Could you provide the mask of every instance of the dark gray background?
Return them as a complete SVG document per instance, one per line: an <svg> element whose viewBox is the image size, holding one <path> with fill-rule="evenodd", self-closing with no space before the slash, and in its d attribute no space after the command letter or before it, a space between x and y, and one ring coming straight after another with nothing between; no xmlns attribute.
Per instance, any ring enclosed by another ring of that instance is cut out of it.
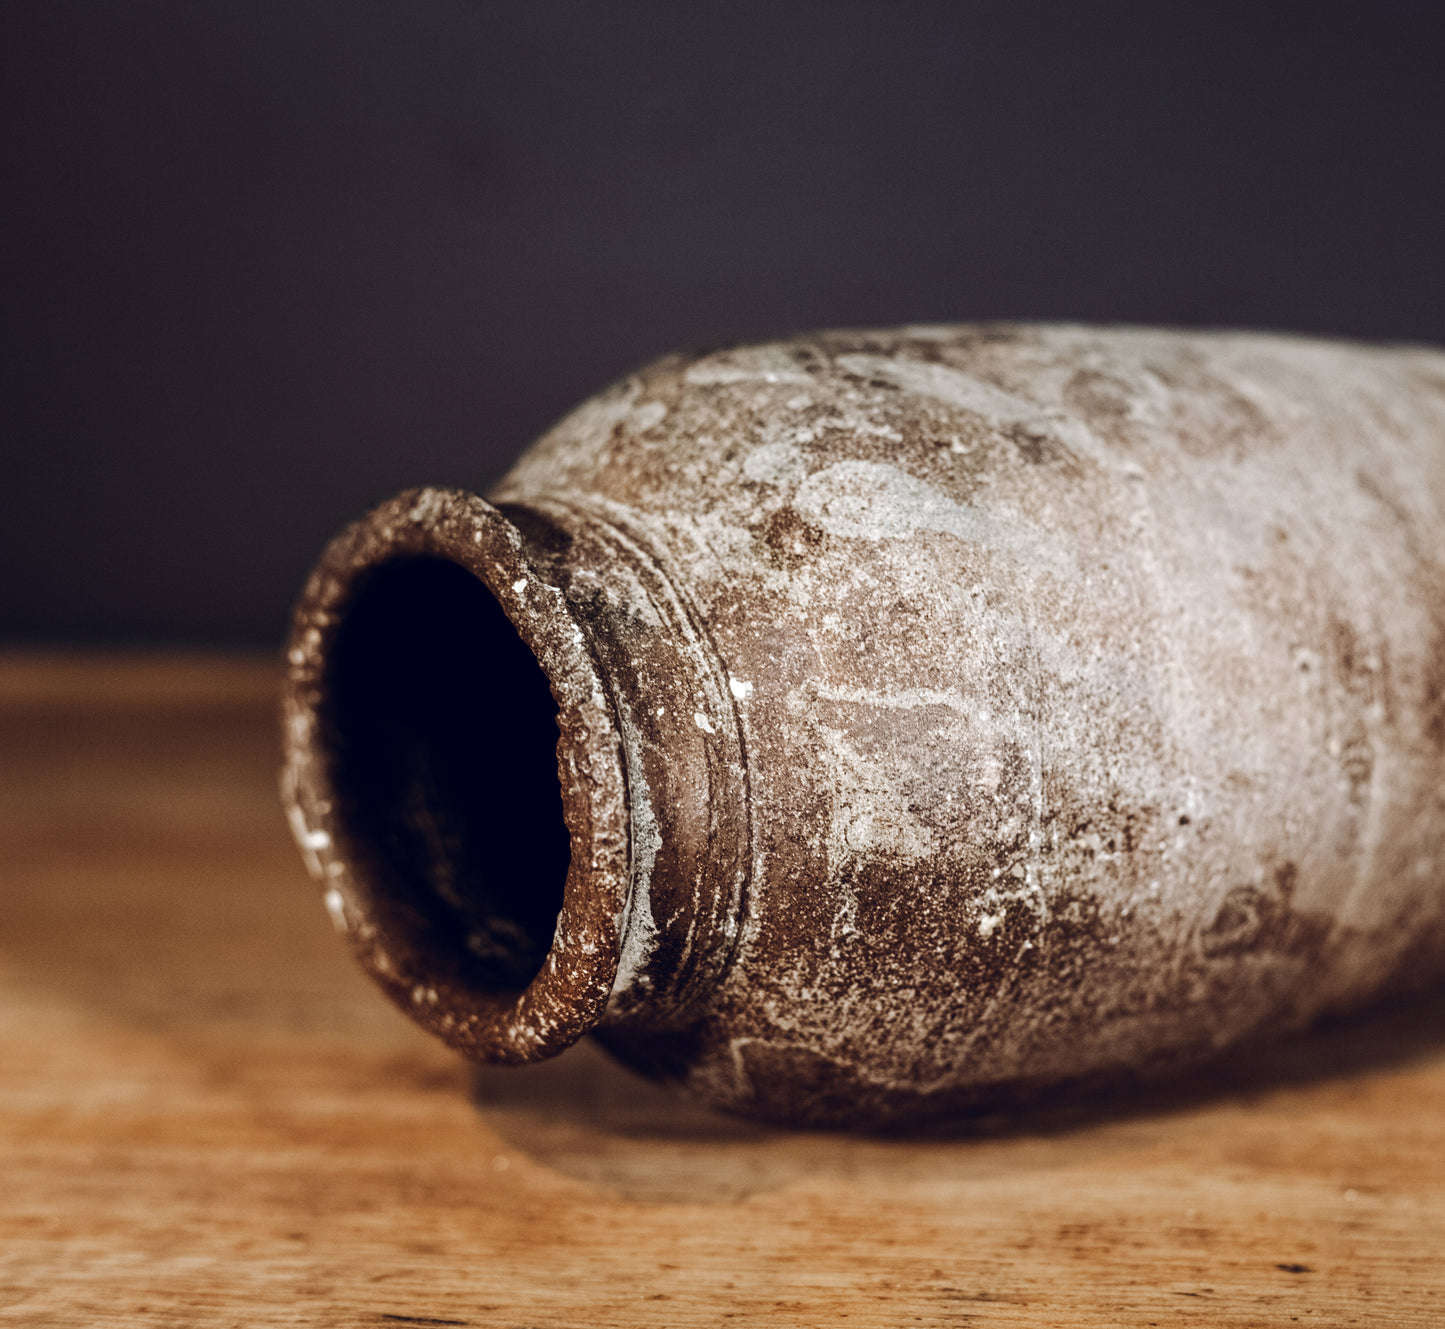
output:
<svg viewBox="0 0 1445 1329"><path fill-rule="evenodd" d="M3 482L0 486L0 636L13 640L274 641L310 560L333 529L370 503L413 482L484 484L535 434L580 398L640 361L677 346L824 325L1026 317L1265 327L1445 343L1445 66L1432 4L1196 3L641 2L469 4L436 0L170 0L118 3L52 0L0 8L0 112L3 118Z"/></svg>

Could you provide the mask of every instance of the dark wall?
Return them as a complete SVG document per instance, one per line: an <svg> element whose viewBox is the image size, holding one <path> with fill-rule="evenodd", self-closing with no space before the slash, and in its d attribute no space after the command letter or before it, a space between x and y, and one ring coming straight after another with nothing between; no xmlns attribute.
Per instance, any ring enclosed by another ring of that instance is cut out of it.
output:
<svg viewBox="0 0 1445 1329"><path fill-rule="evenodd" d="M463 4L434 0L50 1L0 9L0 112L3 118L3 475L0 479L0 635L11 639L273 640L312 556L339 523L400 486L431 481L483 485L552 418L631 365L679 345L821 325L1016 317L1262 326L1355 336L1445 342L1445 79L1431 4L1005 2L874 0Z"/></svg>

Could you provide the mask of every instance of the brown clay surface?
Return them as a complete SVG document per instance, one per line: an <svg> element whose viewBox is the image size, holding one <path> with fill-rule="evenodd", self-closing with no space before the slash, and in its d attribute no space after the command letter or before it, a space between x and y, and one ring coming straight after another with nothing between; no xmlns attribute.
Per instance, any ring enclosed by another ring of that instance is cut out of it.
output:
<svg viewBox="0 0 1445 1329"><path fill-rule="evenodd" d="M991 1110L1185 1066L1445 978L1445 352L1264 335L1050 325L987 325L830 332L665 357L586 401L528 450L485 500L465 490L411 489L383 504L332 542L303 594L288 652L288 804L298 842L351 949L395 1000L452 1045L484 1062L541 1060L592 1029L628 1065L684 1084L698 1101L778 1124L864 1128ZM400 639L413 659L457 661L464 649L438 646L438 624L481 620L481 607L437 597L426 615L376 616L375 587L412 557L483 583L551 681L572 859L549 951L516 924L511 904L549 898L558 872L476 869L528 837L515 818L489 840L484 828L503 793L469 803L457 787L553 740L510 744L482 725L456 744L465 715L525 695L482 664L364 683ZM400 724L407 738L370 747L371 719L441 696L444 718Z"/></svg>
<svg viewBox="0 0 1445 1329"><path fill-rule="evenodd" d="M472 1071L381 999L340 946L288 839L275 797L274 671L264 660L28 659L0 661L0 1323L29 1326L521 1326L908 1325L1441 1325L1445 1311L1445 999L1379 1013L1229 1065L1207 1080L1077 1116L998 1120L971 1134L875 1139L775 1131L708 1114L630 1076L585 1044L535 1069Z"/></svg>

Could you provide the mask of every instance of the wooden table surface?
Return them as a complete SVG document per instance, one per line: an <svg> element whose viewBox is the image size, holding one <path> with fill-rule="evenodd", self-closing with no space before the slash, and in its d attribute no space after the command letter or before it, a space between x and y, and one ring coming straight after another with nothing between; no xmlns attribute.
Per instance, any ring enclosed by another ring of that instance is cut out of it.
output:
<svg viewBox="0 0 1445 1329"><path fill-rule="evenodd" d="M902 1140L790 1134L715 1117L636 1080L585 1045L538 1069L473 1071L412 1027L353 969L289 843L274 791L273 665L257 658L9 657L0 664L0 1322L34 1326L345 1326L1040 1325L1445 1325L1445 998L1415 1001L1243 1059L1197 1082L1068 1116L1037 1116Z"/></svg>

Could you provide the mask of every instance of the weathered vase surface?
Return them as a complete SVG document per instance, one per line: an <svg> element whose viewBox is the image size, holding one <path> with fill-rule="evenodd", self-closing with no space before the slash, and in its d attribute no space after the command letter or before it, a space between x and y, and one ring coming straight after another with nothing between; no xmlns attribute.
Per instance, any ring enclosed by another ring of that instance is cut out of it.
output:
<svg viewBox="0 0 1445 1329"><path fill-rule="evenodd" d="M1445 353L1266 336L1047 326L979 326L840 332L665 358L592 398L540 440L487 497L431 488L400 495L341 534L325 553L298 607L290 650L285 793L296 835L337 925L376 980L423 1024L469 1055L492 1061L536 1061L593 1032L623 1060L734 1111L795 1123L870 1126L1013 1101L1120 1074L1156 1074L1445 972Z"/></svg>

